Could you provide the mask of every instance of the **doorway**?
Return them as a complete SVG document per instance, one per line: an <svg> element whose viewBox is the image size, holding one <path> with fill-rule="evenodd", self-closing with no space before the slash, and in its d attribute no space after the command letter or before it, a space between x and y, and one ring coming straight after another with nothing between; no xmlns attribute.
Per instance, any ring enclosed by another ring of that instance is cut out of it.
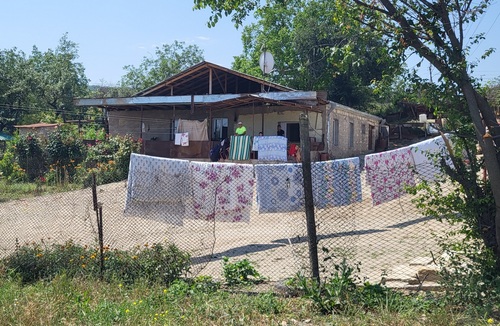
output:
<svg viewBox="0 0 500 326"><path fill-rule="evenodd" d="M286 123L286 127L285 132L286 132L285 136L287 137L288 141L293 142L300 142L300 130L299 123Z"/></svg>

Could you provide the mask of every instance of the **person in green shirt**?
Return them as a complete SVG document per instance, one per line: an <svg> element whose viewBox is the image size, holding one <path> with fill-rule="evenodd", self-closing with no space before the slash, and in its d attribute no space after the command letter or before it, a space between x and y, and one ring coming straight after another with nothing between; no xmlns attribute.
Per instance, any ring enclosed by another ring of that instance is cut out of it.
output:
<svg viewBox="0 0 500 326"><path fill-rule="evenodd" d="M238 126L235 131L235 135L240 136L245 135L246 133L246 128L241 121L239 123L238 121Z"/></svg>

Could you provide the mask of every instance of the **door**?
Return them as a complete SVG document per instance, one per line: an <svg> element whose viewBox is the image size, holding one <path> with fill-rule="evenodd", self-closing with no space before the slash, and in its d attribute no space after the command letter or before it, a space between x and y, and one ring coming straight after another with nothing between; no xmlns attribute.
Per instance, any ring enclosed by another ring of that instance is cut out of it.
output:
<svg viewBox="0 0 500 326"><path fill-rule="evenodd" d="M368 150L373 150L373 135L375 127L373 125L369 125L368 142Z"/></svg>

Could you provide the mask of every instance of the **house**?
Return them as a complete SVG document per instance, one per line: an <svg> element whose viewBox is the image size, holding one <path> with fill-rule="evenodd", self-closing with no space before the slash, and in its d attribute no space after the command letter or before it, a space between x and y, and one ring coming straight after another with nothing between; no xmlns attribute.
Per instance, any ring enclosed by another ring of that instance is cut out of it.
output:
<svg viewBox="0 0 500 326"><path fill-rule="evenodd" d="M103 108L107 114L109 135L129 135L142 141L144 154L175 158L207 158L209 151L213 144L233 134L238 122L243 122L247 129L247 135L256 136L262 131L264 135L275 135L279 123L290 143L300 143L299 117L302 112L308 114L310 126L309 135L314 153L313 158L319 158L318 152L327 152L332 159L368 153L373 150L381 118L326 100L324 93L313 91L302 91L296 90L204 61L128 98L94 98L73 100L76 106L93 106ZM179 122L182 126L188 123L197 130L196 135L190 136L189 146L179 146L174 143L175 135L180 129Z"/></svg>
<svg viewBox="0 0 500 326"><path fill-rule="evenodd" d="M51 123L35 123L37 124L21 125L16 125L13 127L17 128L20 136L24 136L30 133L31 133L43 138L47 138L50 133L56 130L59 128L59 124Z"/></svg>

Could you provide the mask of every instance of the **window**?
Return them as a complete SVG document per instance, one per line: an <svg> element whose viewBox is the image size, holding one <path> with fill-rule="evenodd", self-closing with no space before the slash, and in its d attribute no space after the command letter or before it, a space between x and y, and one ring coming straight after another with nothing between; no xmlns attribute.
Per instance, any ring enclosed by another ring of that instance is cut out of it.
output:
<svg viewBox="0 0 500 326"><path fill-rule="evenodd" d="M361 134L364 135L366 134L366 126L367 125L363 124L361 126Z"/></svg>
<svg viewBox="0 0 500 326"><path fill-rule="evenodd" d="M349 148L353 148L354 146L354 124L355 123L351 122L349 124Z"/></svg>
<svg viewBox="0 0 500 326"><path fill-rule="evenodd" d="M228 136L228 119L226 118L213 118L212 120L211 133L211 140L217 141L218 140L226 139Z"/></svg>
<svg viewBox="0 0 500 326"><path fill-rule="evenodd" d="M179 119L173 119L175 120L171 120L170 127L170 139L172 142L175 138L175 133L177 133L178 125L179 123Z"/></svg>
<svg viewBox="0 0 500 326"><path fill-rule="evenodd" d="M334 146L338 146L339 144L339 121L338 119L334 119L333 124L333 144Z"/></svg>

